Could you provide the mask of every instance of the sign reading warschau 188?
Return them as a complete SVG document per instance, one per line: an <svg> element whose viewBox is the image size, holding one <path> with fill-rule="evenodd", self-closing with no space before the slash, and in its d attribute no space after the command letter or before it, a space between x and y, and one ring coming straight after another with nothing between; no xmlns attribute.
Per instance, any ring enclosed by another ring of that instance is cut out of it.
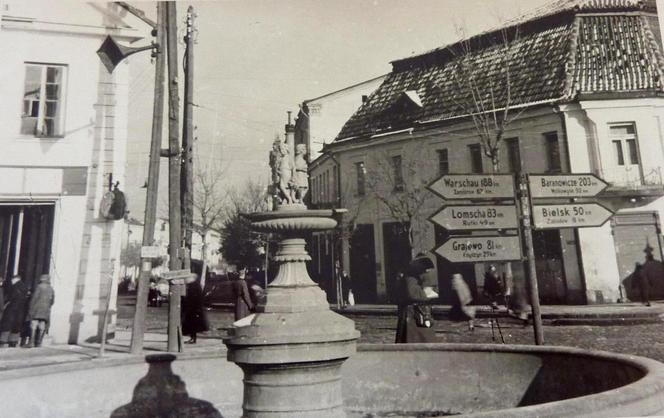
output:
<svg viewBox="0 0 664 418"><path fill-rule="evenodd" d="M500 261L520 260L522 256L520 240L520 236L494 236L492 237L452 237L441 246L436 249L436 253L453 263L460 262L477 262Z"/></svg>
<svg viewBox="0 0 664 418"><path fill-rule="evenodd" d="M603 225L613 214L611 211L596 203L586 203L582 204L539 205L533 205L533 218L535 229L564 228L595 227Z"/></svg>
<svg viewBox="0 0 664 418"><path fill-rule="evenodd" d="M605 189L608 185L605 181L592 174L571 174L569 175L529 175L529 179L530 193L532 198L567 197L593 197Z"/></svg>
<svg viewBox="0 0 664 418"><path fill-rule="evenodd" d="M479 206L446 206L430 218L430 221L448 230L468 230L499 229L509 229L518 227L516 210L515 206L503 205Z"/></svg>
<svg viewBox="0 0 664 418"><path fill-rule="evenodd" d="M429 190L435 193L444 199L475 199L510 198L514 198L514 182L512 174L449 174L441 177L428 186Z"/></svg>

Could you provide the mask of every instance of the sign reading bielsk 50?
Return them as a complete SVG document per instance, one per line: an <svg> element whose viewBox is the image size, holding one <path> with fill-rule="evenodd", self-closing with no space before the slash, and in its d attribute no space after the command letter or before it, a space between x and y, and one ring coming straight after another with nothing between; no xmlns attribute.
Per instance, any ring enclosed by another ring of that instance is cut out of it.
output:
<svg viewBox="0 0 664 418"><path fill-rule="evenodd" d="M428 186L429 190L435 193L444 199L489 199L494 198L498 199L505 198L509 199L514 197L514 182L512 174L449 174L441 177Z"/></svg>

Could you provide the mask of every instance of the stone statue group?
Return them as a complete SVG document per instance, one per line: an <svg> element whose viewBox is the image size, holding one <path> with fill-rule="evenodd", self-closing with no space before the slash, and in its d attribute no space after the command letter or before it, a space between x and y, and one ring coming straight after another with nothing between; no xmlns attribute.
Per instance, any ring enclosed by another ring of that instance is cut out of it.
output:
<svg viewBox="0 0 664 418"><path fill-rule="evenodd" d="M282 142L279 140L275 140L272 151L270 153L270 165L272 173L272 184L270 193L273 197L273 210L282 205L303 204L308 190L308 164L305 158L307 151L306 144L297 144L295 147L295 154L293 158L290 154L288 142Z"/></svg>

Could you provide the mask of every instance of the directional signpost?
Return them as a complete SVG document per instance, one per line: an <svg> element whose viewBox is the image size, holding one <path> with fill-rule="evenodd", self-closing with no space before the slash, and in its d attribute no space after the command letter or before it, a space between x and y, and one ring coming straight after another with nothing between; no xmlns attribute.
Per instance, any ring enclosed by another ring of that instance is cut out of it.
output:
<svg viewBox="0 0 664 418"><path fill-rule="evenodd" d="M475 230L498 229L514 229L518 228L517 214L515 205L494 205L488 206L470 205L464 206L460 205L458 206L446 206L430 218L430 221L448 230Z"/></svg>
<svg viewBox="0 0 664 418"><path fill-rule="evenodd" d="M531 198L551 198L594 197L606 188L608 185L605 181L592 174L560 174L556 175L529 175L529 185Z"/></svg>
<svg viewBox="0 0 664 418"><path fill-rule="evenodd" d="M533 205L533 220L535 229L575 228L586 227L595 227L602 226L614 213L597 203L583 203L581 204L539 205Z"/></svg>
<svg viewBox="0 0 664 418"><path fill-rule="evenodd" d="M469 236L465 237L452 237L441 246L436 249L436 253L445 258L451 262L478 262L499 261L520 260L522 256L519 236L494 236L488 237Z"/></svg>
<svg viewBox="0 0 664 418"><path fill-rule="evenodd" d="M176 285L185 283L185 279L191 276L192 272L186 269L180 270L175 270L163 272L161 275L164 279L168 280L170 284Z"/></svg>
<svg viewBox="0 0 664 418"><path fill-rule="evenodd" d="M496 199L503 198L514 199L514 179L512 174L449 174L441 177L428 186L430 190L444 199Z"/></svg>

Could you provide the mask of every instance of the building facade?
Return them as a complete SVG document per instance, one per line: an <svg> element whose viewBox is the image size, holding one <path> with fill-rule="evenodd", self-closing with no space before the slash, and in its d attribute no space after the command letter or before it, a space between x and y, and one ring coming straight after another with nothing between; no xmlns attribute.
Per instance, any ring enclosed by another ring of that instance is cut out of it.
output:
<svg viewBox="0 0 664 418"><path fill-rule="evenodd" d="M3 151L0 155L0 254L0 275L6 278L18 273L34 289L40 274L50 274L56 297L52 310L49 334L55 343L75 343L100 338L105 306L115 309L123 226L121 222L108 221L100 215L100 202L112 183L124 184L127 133L128 67L122 64L110 75L95 53L108 34L127 44L149 37L151 28L115 3L45 2L2 2L0 40L4 59L1 71L0 136Z"/></svg>
<svg viewBox="0 0 664 418"><path fill-rule="evenodd" d="M600 202L616 212L611 221L594 228L534 230L533 236L541 301L550 304L604 303L633 298L629 277L637 262L643 262L647 252L662 260L660 215L664 209L662 170L664 166L664 105L662 77L664 66L661 38L654 1L572 1L558 2L500 28L427 53L392 62L393 70L382 84L345 124L338 137L311 166L312 185L328 171L338 172L337 205L348 208L341 240L343 265L348 267L361 302L392 301L396 276L415 253L433 251L452 234L427 220L445 203L426 189L427 184L446 173L593 173L610 183ZM487 265L452 263L438 256L437 262L442 301L447 301L450 274L460 271L469 283L477 302L482 302L483 275ZM513 271L515 286L525 286L525 272L521 261L499 267ZM501 133L497 148L489 150L483 138L496 138L497 131ZM656 292L664 294L659 283Z"/></svg>

